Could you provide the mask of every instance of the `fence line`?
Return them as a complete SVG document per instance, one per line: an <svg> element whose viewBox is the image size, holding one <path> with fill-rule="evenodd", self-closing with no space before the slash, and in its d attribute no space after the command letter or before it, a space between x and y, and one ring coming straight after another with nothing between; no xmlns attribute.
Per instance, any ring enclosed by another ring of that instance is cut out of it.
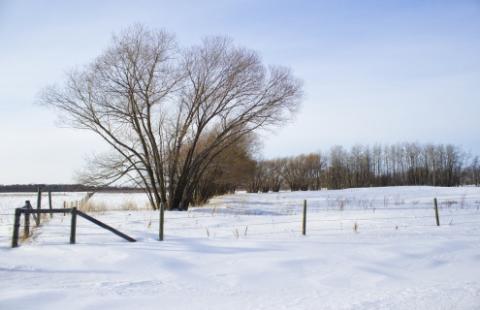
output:
<svg viewBox="0 0 480 310"><path fill-rule="evenodd" d="M167 227L171 222L180 225L184 222L191 225L171 227L168 231L205 230L209 238L211 229L214 236L218 233L233 233L238 239L240 235L251 236L291 233L306 234L306 223L309 223L308 232L331 231L346 231L351 230L342 226L349 222L355 222L355 226L350 229L366 231L372 230L391 229L440 226L438 218L442 217L445 222L444 226L450 226L480 224L480 221L472 221L463 217L480 215L478 205L472 208L455 206L438 206L434 202L435 208L414 207L410 208L400 208L396 207L388 208L357 208L353 209L339 208L320 208L315 206L308 208L309 219L306 218L307 207L305 201L303 207L299 204L296 208L287 207L287 208L273 211L249 212L222 212L226 209L215 209L211 211L187 213L187 216L165 218ZM111 222L107 225L73 208L61 209L51 209L51 195L49 195L49 209L39 209L17 208L15 213L0 213L0 215L9 216L16 215L18 210L23 214L36 214L39 222L41 213L51 214L56 213L71 213L73 209L83 217L127 239L135 240L109 226L119 224L127 226L134 223L139 224L149 222L149 228L151 224L157 225L159 218L144 218L136 219L126 215L124 220ZM214 223L207 225L198 222L199 219L210 218L230 219L234 220L242 216L255 216L257 215L277 215L282 220L276 221L245 223ZM431 215L395 216L386 216L354 217L350 212L364 213L366 211L381 212L386 210L417 211L430 211ZM62 228L73 228L71 243L75 243L75 229L92 227L89 225L81 225L68 221L64 224L49 223L43 227ZM248 227L260 227L280 225L294 225L299 225L295 228L283 227L276 231L248 232ZM317 227L316 223L339 223L341 228L329 227ZM27 221L21 222L15 219L14 232L22 226L28 226ZM421 224L416 220L431 219L432 224ZM358 226L356 222L369 221L370 223ZM12 223L1 223L0 227L12 226ZM325 213L326 218L317 218L320 213ZM291 219L287 218L297 216L301 214L304 216ZM401 220L407 220L409 222L397 223ZM337 212L333 218L330 212ZM186 221L196 221L195 225ZM41 203L40 198L36 203ZM344 219L344 215L350 216ZM457 213L462 211L468 213ZM434 224L435 218L437 225ZM244 229L244 232L238 231Z"/></svg>
<svg viewBox="0 0 480 310"><path fill-rule="evenodd" d="M249 231L248 233L244 234L244 229L254 225L250 224L235 224L237 225L221 226L202 225L200 226L174 227L167 230L168 231L206 230L210 230L208 238L221 238L231 234L236 238L252 236L272 235L289 234L300 234L300 228L287 228L278 231L254 232ZM380 226L376 225L360 226L358 229L358 233L365 231L374 231L389 230L389 231L408 228L423 227L436 227L436 224L405 224L403 223L399 224L391 223L391 225L382 225ZM308 233L343 231L346 232L354 230L353 228L345 227L333 228L335 227L327 227L323 228L314 226L309 228ZM472 225L473 224L480 225L480 221L470 221L468 222L456 222L449 224L445 224L444 226ZM58 240L58 237L48 236L42 236L41 240ZM69 229L69 225L55 225L54 227L63 227ZM292 222L289 224L299 224L301 221ZM263 225L268 225L277 224L276 222L267 224L263 223ZM238 230L238 236L235 236L235 230ZM98 235L98 233L92 233L89 235ZM220 236L217 236L218 233L224 234ZM38 235L33 238L38 238Z"/></svg>
<svg viewBox="0 0 480 310"><path fill-rule="evenodd" d="M409 216L387 217L379 217L359 218L351 217L353 218L315 219L309 219L308 222L319 222L350 221L377 220L385 220L408 219L415 219L430 218L434 219L434 215L419 215L417 216ZM159 220L159 218L145 218L141 219L125 219L124 221L120 221L110 222L110 224L123 224L127 223L146 222L154 222ZM293 222L298 223L302 221L301 219L290 221L277 221L254 223L248 225L261 225L289 223ZM455 217L476 215L480 215L480 212L473 213L462 213L448 214L447 217ZM200 217L183 217L180 219L184 219L195 220L201 218L215 218L215 216L204 216ZM167 223L176 220L180 218L165 218Z"/></svg>

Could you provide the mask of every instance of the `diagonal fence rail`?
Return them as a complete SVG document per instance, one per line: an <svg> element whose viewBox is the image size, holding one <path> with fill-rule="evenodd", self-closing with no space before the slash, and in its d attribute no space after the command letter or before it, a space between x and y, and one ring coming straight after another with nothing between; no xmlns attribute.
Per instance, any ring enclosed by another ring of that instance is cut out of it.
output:
<svg viewBox="0 0 480 310"><path fill-rule="evenodd" d="M128 241L130 242L134 242L137 241L133 238L127 235L108 225L100 221L85 213L81 211L76 210L76 214L81 217L105 229Z"/></svg>

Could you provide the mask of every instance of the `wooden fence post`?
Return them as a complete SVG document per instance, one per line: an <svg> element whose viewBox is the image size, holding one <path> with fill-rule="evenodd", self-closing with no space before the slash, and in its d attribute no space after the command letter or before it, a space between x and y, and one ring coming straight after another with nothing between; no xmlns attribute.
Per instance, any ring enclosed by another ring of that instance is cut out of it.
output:
<svg viewBox="0 0 480 310"><path fill-rule="evenodd" d="M307 200L304 200L303 205L303 211L302 228L302 235L306 235L306 228L307 212Z"/></svg>
<svg viewBox="0 0 480 310"><path fill-rule="evenodd" d="M40 210L41 208L41 200L42 192L40 187L38 187L37 196L37 210ZM36 226L39 226L41 221L40 218L41 218L41 214L39 213L37 213L36 222Z"/></svg>
<svg viewBox="0 0 480 310"><path fill-rule="evenodd" d="M30 213L26 212L25 214L24 212L24 238L26 238L29 236L30 218ZM27 200L24 208L28 210L29 208L30 202L28 201Z"/></svg>
<svg viewBox="0 0 480 310"><path fill-rule="evenodd" d="M70 244L75 244L76 240L76 224L77 210L75 206L71 211L71 223L70 240Z"/></svg>
<svg viewBox="0 0 480 310"><path fill-rule="evenodd" d="M50 211L52 208L52 195L51 191L48 191L49 207ZM53 213L50 213L50 218L54 217L53 216Z"/></svg>
<svg viewBox="0 0 480 310"><path fill-rule="evenodd" d="M434 206L436 221L436 225L439 226L440 226L439 214L438 207L437 198L434 198Z"/></svg>
<svg viewBox="0 0 480 310"><path fill-rule="evenodd" d="M164 239L164 206L163 202L161 202L159 210L160 211L159 218L159 241L163 241Z"/></svg>
<svg viewBox="0 0 480 310"><path fill-rule="evenodd" d="M27 200L26 203L25 208L28 210L33 210L33 208L29 200ZM32 217L36 224L37 220L37 214L35 213L31 213L31 215ZM30 213L29 214L30 216Z"/></svg>
<svg viewBox="0 0 480 310"><path fill-rule="evenodd" d="M20 222L21 210L22 209L18 208L16 209L15 209L13 233L12 240L12 248L18 247L18 242L19 232Z"/></svg>

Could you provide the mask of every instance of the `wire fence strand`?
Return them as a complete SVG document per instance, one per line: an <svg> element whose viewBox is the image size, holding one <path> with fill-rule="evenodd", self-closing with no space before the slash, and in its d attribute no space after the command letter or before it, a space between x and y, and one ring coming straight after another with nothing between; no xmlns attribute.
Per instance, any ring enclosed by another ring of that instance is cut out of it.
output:
<svg viewBox="0 0 480 310"><path fill-rule="evenodd" d="M285 234L301 234L301 205L296 205L273 211L214 209L206 211L189 212L184 216L165 217L165 233L172 232L177 235L182 232L201 231L209 238L263 236ZM314 206L308 208L307 228L307 234L335 232L384 231L412 229L420 227L435 227L433 207L394 207L336 208L332 207L322 208ZM453 207L440 204L439 209L443 226L460 226L464 225L470 227L476 225L480 226L480 211L478 206L470 207ZM114 218L112 222L107 219L102 221L107 225L132 231L143 229L137 225L145 224L150 229L158 229L159 218L158 211L145 213L141 210L139 214L132 212L122 218ZM62 217L59 223L57 214L52 221L48 220L38 227L32 225L31 239L52 240L60 241L68 237L65 232L70 230L70 217ZM87 232L83 230L96 226L87 222L83 224L77 224L80 233L84 236L97 236L103 234L101 229ZM13 227L12 218L15 213L0 213L0 227ZM251 219L259 218L258 215L275 216L275 220L258 222ZM398 211L413 212L409 215L390 216L389 211ZM106 212L92 212L92 215L102 218L108 217L110 211ZM208 219L221 221L218 223L209 223L202 220ZM330 225L318 227L319 223L329 223ZM362 213L357 218L352 212ZM20 227L24 228L24 221L20 221ZM340 227L334 227L335 222ZM426 210L432 214L425 214ZM294 228L290 225L299 225ZM352 221L355 225L350 227ZM427 223L428 219L433 223ZM359 226L357 222L363 223ZM479 220L475 220L477 215Z"/></svg>

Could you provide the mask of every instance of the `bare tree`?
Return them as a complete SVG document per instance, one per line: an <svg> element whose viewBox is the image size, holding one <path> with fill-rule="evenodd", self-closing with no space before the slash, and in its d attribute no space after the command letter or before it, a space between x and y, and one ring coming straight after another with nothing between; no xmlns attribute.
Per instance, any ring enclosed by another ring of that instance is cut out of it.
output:
<svg viewBox="0 0 480 310"><path fill-rule="evenodd" d="M273 192L279 192L282 186L284 181L281 175L281 171L282 167L281 168L282 161L280 160L270 160L265 162L267 174L266 178L267 180L269 190Z"/></svg>
<svg viewBox="0 0 480 310"><path fill-rule="evenodd" d="M470 183L476 186L479 186L480 182L480 161L478 156L475 156L471 162L470 166L468 167L468 171Z"/></svg>
<svg viewBox="0 0 480 310"><path fill-rule="evenodd" d="M89 180L97 182L110 182L125 178L145 188L153 208L186 210L192 201L199 182L204 174L220 154L239 139L262 127L280 125L296 111L301 98L301 82L293 76L289 69L277 66L265 67L256 52L234 45L231 40L221 37L206 38L201 44L187 48L179 48L173 36L165 31L153 31L137 25L126 30L114 38L111 46L93 62L79 70L71 71L63 85L46 88L42 96L42 102L59 110L67 124L71 127L93 131L105 140L112 148L112 154L94 160L94 173L87 176Z"/></svg>
<svg viewBox="0 0 480 310"><path fill-rule="evenodd" d="M260 191L264 192L264 191L268 192L268 171L266 166L265 161L256 161L253 166L250 172L250 179L247 186L247 193L257 193Z"/></svg>

